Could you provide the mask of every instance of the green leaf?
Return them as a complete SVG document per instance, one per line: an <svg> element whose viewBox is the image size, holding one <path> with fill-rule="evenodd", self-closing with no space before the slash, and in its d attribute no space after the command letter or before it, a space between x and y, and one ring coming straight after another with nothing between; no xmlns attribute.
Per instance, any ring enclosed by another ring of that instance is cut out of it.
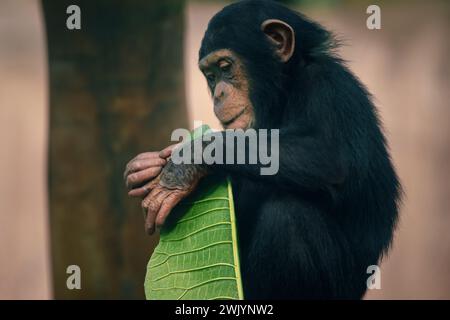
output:
<svg viewBox="0 0 450 320"><path fill-rule="evenodd" d="M196 191L174 208L160 234L160 241L149 262L144 286L147 299L155 300L164 299L190 299L194 300L219 299L243 299L243 292L240 271L236 225L231 183L226 177L210 176L201 181ZM198 130L204 132L206 128L202 127L193 133L194 139L198 134Z"/></svg>

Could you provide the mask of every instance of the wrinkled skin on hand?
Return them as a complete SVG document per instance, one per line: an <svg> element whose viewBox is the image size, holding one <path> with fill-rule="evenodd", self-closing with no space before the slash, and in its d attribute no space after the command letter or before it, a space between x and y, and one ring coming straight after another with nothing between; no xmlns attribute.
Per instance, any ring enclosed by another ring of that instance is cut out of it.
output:
<svg viewBox="0 0 450 320"><path fill-rule="evenodd" d="M197 165L191 164L174 164L169 158L173 149L178 145L172 145L159 152L150 152L141 154L129 162L124 173L124 177L126 185L130 190L128 194L134 197L139 197L143 198L141 205L145 218L145 229L148 234L152 234L163 225L172 209L183 199L194 191L200 179L206 174L206 170Z"/></svg>

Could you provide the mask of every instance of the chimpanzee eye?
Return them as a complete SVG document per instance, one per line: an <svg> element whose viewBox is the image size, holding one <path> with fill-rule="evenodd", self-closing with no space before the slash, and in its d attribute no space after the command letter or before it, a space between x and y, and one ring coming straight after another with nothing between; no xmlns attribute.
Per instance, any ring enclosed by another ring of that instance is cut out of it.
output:
<svg viewBox="0 0 450 320"><path fill-rule="evenodd" d="M222 60L219 65L220 70L223 72L229 72L231 68L231 63L227 61Z"/></svg>

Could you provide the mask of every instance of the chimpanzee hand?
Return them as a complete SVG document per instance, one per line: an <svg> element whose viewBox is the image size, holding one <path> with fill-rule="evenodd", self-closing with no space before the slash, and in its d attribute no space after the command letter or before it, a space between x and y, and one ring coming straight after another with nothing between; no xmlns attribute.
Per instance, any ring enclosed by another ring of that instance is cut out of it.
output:
<svg viewBox="0 0 450 320"><path fill-rule="evenodd" d="M125 183L127 188L131 190L129 194L133 196L133 190L139 189L139 187L155 178L155 177L159 175L163 167L167 162L165 158L159 156L160 152L147 152L140 154L130 161L127 165L124 173L124 177Z"/></svg>
<svg viewBox="0 0 450 320"><path fill-rule="evenodd" d="M199 166L192 164L175 164L170 160L166 160L170 155L176 144L168 147L159 153L158 157L165 160L167 163L156 178L152 176L150 181L144 185L133 189L129 193L130 196L143 197L142 208L146 216L145 221L145 228L148 234L154 234L156 227L161 227L164 223L169 213L180 201L191 193L196 187L200 179L206 174L206 170ZM131 185L135 186L143 183L143 176L147 177L146 181L148 181L150 174L143 174L135 179ZM133 168L140 165L133 164L133 159L130 163L130 167ZM154 159L152 165L158 162ZM153 160L156 154L152 153ZM147 164L151 164L149 160Z"/></svg>
<svg viewBox="0 0 450 320"><path fill-rule="evenodd" d="M167 164L163 169L160 175L145 186L150 192L142 202L142 206L143 210L146 215L145 222L145 228L148 234L154 234L155 227L160 228L164 223L168 215L171 211L179 202L190 194L196 187L200 179L206 172L198 166L191 164L180 164L176 165L169 159Z"/></svg>
<svg viewBox="0 0 450 320"><path fill-rule="evenodd" d="M173 149L179 144L175 144L167 147L161 151L157 152L148 152L139 154L127 164L124 176L126 187L130 190L128 194L131 196L144 198L150 191L146 186L161 173L162 169L167 163L167 158L169 158Z"/></svg>

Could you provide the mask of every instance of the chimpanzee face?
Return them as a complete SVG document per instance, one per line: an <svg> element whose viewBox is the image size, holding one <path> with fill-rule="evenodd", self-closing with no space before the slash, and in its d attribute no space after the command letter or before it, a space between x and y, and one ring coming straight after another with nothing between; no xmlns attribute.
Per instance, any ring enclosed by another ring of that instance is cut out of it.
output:
<svg viewBox="0 0 450 320"><path fill-rule="evenodd" d="M249 83L247 75L241 59L229 49L221 49L212 52L199 61L199 66L207 80L208 85L213 98L215 114L225 129L246 129L252 126L253 116L253 107L249 97Z"/></svg>
<svg viewBox="0 0 450 320"><path fill-rule="evenodd" d="M214 111L217 117L225 129L247 129L255 125L255 107L252 103L250 97L250 86L249 75L241 57L231 50L223 48L207 53L199 60L199 67L205 76L214 102ZM262 22L260 28L261 32L265 34L269 44L273 50L274 55L280 62L285 63L290 60L294 52L295 46L295 34L293 29L290 25L283 21L275 19L269 19ZM206 37L204 41L210 41L211 37ZM214 31L207 30L207 34ZM259 79L251 79L256 81Z"/></svg>

